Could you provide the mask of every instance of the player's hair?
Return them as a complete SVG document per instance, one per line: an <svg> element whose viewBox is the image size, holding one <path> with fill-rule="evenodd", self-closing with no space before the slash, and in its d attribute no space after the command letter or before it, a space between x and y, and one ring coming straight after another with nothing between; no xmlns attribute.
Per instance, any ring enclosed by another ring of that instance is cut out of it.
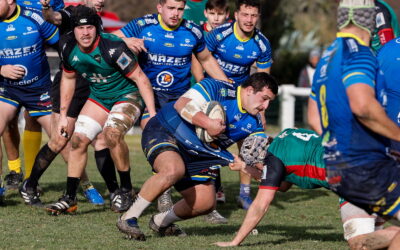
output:
<svg viewBox="0 0 400 250"><path fill-rule="evenodd" d="M242 5L253 7L256 7L259 11L260 13L261 8L261 4L259 0L237 0L236 3L236 11L240 11L239 10Z"/></svg>
<svg viewBox="0 0 400 250"><path fill-rule="evenodd" d="M252 74L248 79L241 84L241 87L244 88L251 86L254 90L256 92L262 91L263 88L266 87L271 90L271 92L275 95L279 94L278 93L278 84L274 77L273 78L270 74L263 72L259 72Z"/></svg>
<svg viewBox="0 0 400 250"><path fill-rule="evenodd" d="M214 9L219 10L223 10L224 12L228 12L229 10L229 6L226 0L208 0L205 6L205 9L208 10L212 10Z"/></svg>
<svg viewBox="0 0 400 250"><path fill-rule="evenodd" d="M71 19L72 27L74 28L78 26L85 25L93 25L96 27L96 31L97 35L102 29L101 28L101 20L100 16L98 16L95 9L83 5L79 5L72 9Z"/></svg>
<svg viewBox="0 0 400 250"><path fill-rule="evenodd" d="M159 4L164 5L165 4L167 0L159 0ZM179 2L184 2L186 5L186 0L173 0Z"/></svg>

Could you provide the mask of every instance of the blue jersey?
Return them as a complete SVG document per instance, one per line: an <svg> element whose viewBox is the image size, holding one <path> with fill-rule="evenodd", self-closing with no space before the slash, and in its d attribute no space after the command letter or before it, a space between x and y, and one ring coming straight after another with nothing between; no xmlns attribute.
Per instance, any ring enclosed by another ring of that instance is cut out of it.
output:
<svg viewBox="0 0 400 250"><path fill-rule="evenodd" d="M216 80L211 78L207 78L196 84L192 88L199 92L204 97L207 102L212 101L218 101L223 107L226 113L226 129L224 133L218 136L218 138L212 142L224 151L226 149L231 145L245 138L249 135L254 134L265 136L261 121L259 116L254 116L246 112L241 106L240 95L241 87L236 88L227 82ZM210 150L210 147L200 142L195 133L195 127L184 120L181 117L173 107L173 103L169 103L160 110L156 116L167 130L176 137L178 141L190 148L201 151L202 150ZM233 159L228 152L231 161Z"/></svg>
<svg viewBox="0 0 400 250"><path fill-rule="evenodd" d="M177 95L182 94L188 90L190 86L190 82L191 72L190 74L192 53L199 53L205 49L205 44L203 34L199 26L189 21L183 20L179 26L175 29L170 29L163 24L159 15L155 14L134 19L125 26L121 30L126 37L134 37L144 39L144 44L148 52L139 54L139 64L150 80L155 91L162 91Z"/></svg>
<svg viewBox="0 0 400 250"><path fill-rule="evenodd" d="M208 33L206 40L207 47L216 59L227 77L234 81L237 87L248 78L250 74L250 69L255 61L257 66L262 69L268 68L272 65L271 53L272 55L270 44L268 40L259 30L255 29L253 36L247 40L240 39L236 32L237 26L236 22L228 23L222 25Z"/></svg>
<svg viewBox="0 0 400 250"><path fill-rule="evenodd" d="M17 13L9 19L0 22L0 33L3 34L3 39L0 40L0 65L17 65L25 69L25 75L22 79L16 80L11 80L0 76L0 80L5 86L10 85L18 86L27 85L33 87L41 87L50 83L50 71L44 48L44 42L50 44L54 44L58 41L59 37L58 29L53 25L44 21L40 11L32 9L28 9L17 5Z"/></svg>
<svg viewBox="0 0 400 250"><path fill-rule="evenodd" d="M388 116L396 123L400 126L400 79L398 70L400 69L400 38L392 40L388 43L383 46L379 52L377 58L379 65L379 72L377 82L376 90L378 99L384 107ZM395 146L396 151L400 151L400 144L397 142L392 142L392 146Z"/></svg>
<svg viewBox="0 0 400 250"><path fill-rule="evenodd" d="M42 9L42 5L39 0L16 0L16 2L18 5L30 8L32 8L40 10ZM54 11L58 11L64 8L64 1L62 0L50 0L49 6L50 5Z"/></svg>
<svg viewBox="0 0 400 250"><path fill-rule="evenodd" d="M343 161L349 166L365 165L373 161L387 158L386 153L387 140L363 126L352 113L346 92L346 89L353 84L363 83L375 89L375 80L377 72L377 61L370 48L365 45L359 38L351 34L345 33L338 33L338 37L328 48L323 54L315 72L312 88L311 97L317 102L323 130L323 144L325 148L325 155L326 163L333 162L340 163Z"/></svg>

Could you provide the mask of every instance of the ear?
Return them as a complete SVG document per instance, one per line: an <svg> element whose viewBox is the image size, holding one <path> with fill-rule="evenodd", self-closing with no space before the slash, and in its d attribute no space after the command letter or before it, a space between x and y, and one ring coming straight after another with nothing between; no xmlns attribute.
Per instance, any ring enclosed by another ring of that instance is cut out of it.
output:
<svg viewBox="0 0 400 250"><path fill-rule="evenodd" d="M158 3L157 5L157 9L158 13L161 13L162 5Z"/></svg>
<svg viewBox="0 0 400 250"><path fill-rule="evenodd" d="M246 89L246 93L247 95L251 95L254 94L254 88L252 86L248 86Z"/></svg>
<svg viewBox="0 0 400 250"><path fill-rule="evenodd" d="M207 17L207 10L205 9L204 8L204 12L203 12L205 17ZM209 18L207 18L207 19L208 19Z"/></svg>
<svg viewBox="0 0 400 250"><path fill-rule="evenodd" d="M230 15L229 11L227 11L226 16L226 18L224 19L228 20Z"/></svg>
<svg viewBox="0 0 400 250"><path fill-rule="evenodd" d="M235 20L238 20L238 11L236 11L235 10L234 15Z"/></svg>

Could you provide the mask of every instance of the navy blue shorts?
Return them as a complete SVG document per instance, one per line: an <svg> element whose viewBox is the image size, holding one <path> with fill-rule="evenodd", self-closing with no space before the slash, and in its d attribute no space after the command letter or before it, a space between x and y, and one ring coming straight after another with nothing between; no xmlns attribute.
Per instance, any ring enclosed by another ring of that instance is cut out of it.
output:
<svg viewBox="0 0 400 250"><path fill-rule="evenodd" d="M51 82L45 86L37 87L33 88L28 85L22 86L14 86L6 85L0 88L0 101L10 104L19 109L22 105L27 110L30 116L42 116L51 114L52 110L52 104L50 96Z"/></svg>
<svg viewBox="0 0 400 250"><path fill-rule="evenodd" d="M157 111L163 107L166 104L170 102L174 102L182 95L175 95L164 92L158 91L154 91L155 106L156 110ZM147 107L146 107L142 115L141 120L146 119L150 117L148 111Z"/></svg>
<svg viewBox="0 0 400 250"><path fill-rule="evenodd" d="M332 190L351 203L364 209L370 213L376 213L382 216L392 216L400 210L400 166L398 162L388 157L388 158L375 161L370 161L367 165L349 166L348 164L326 161L326 168L329 185Z"/></svg>
<svg viewBox="0 0 400 250"><path fill-rule="evenodd" d="M176 139L169 131L162 126L157 117L152 117L146 126L142 134L142 149L152 167L156 158L156 157L163 152L168 151L173 151L178 153L182 158L185 164L185 177L179 181L174 185L177 190L181 191L199 184L203 184L210 181L214 181L218 174L218 171L221 166L227 166L228 162L214 156L203 153L196 152L185 147L180 143ZM155 172L154 167L152 172Z"/></svg>

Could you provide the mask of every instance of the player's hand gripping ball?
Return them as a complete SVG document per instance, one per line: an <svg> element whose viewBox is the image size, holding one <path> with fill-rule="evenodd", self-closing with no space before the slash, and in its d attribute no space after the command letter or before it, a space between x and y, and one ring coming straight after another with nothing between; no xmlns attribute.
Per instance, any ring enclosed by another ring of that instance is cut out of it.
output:
<svg viewBox="0 0 400 250"><path fill-rule="evenodd" d="M215 101L211 101L204 104L201 109L203 113L212 119L221 119L224 123L226 122L226 118L225 111L221 104L219 102ZM196 125L195 131L196 129L196 134L201 141L208 143L213 142L214 138L210 136L204 128L197 126Z"/></svg>

